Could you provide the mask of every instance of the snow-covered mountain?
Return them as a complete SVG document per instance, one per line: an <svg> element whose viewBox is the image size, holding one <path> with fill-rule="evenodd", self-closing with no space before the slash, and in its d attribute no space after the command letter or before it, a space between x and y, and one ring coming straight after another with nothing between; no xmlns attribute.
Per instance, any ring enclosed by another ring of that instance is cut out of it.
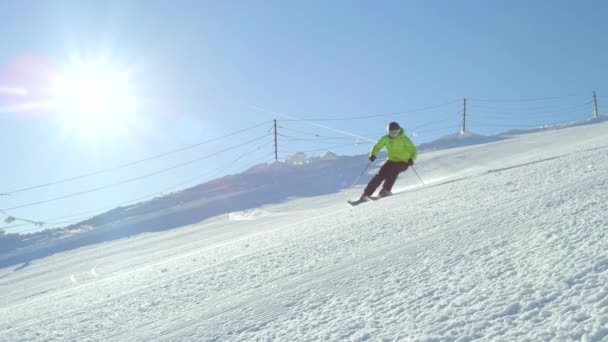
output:
<svg viewBox="0 0 608 342"><path fill-rule="evenodd" d="M474 145L463 144L463 138L441 139L443 150L426 145L415 168L427 185L423 186L411 171L401 175L395 187L398 195L352 208L344 200L358 196L362 188L349 186L367 163L365 156L324 158L294 165L280 163L258 166L238 175L230 176L145 203L117 209L82 223L84 231L2 252L0 276L0 341L75 340L163 340L186 341L215 340L416 340L423 341L516 340L571 340L600 341L608 339L608 169L608 122L604 120L531 132L512 132L485 140L473 135Z"/></svg>

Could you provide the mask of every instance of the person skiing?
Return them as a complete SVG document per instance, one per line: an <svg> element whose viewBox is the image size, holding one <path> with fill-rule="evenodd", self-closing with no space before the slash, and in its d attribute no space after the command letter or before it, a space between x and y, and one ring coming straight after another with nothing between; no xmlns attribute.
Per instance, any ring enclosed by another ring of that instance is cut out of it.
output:
<svg viewBox="0 0 608 342"><path fill-rule="evenodd" d="M405 131L401 128L397 122L391 122L387 128L387 134L380 139L373 147L370 153L369 158L370 162L376 161L376 154L385 146L387 150L387 160L376 175L370 180L361 196L360 201L364 201L369 200L372 195L380 184L384 182L381 190L378 196L382 197L392 195L391 190L400 172L406 171L409 167L413 165L417 157L417 149L410 139L405 135Z"/></svg>

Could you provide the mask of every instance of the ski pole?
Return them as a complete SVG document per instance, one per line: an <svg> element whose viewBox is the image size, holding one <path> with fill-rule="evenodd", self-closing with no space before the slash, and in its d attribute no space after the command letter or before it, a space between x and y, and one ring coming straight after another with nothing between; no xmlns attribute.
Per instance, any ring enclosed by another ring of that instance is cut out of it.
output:
<svg viewBox="0 0 608 342"><path fill-rule="evenodd" d="M363 170L359 176L357 177L351 186L353 186L357 183L360 178L365 172L373 162L371 160Z"/></svg>
<svg viewBox="0 0 608 342"><path fill-rule="evenodd" d="M411 167L414 172L422 184L424 187L425 185L425 184L417 172L413 166L413 164Z"/></svg>

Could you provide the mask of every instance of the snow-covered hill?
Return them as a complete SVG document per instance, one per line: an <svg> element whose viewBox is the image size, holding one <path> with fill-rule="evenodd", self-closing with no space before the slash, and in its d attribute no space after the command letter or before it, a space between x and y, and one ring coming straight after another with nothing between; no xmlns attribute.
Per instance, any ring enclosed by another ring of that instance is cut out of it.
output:
<svg viewBox="0 0 608 342"><path fill-rule="evenodd" d="M195 223L221 215L229 215L236 211L252 210L261 206L277 204L294 198L312 197L330 194L349 189L353 181L367 165L367 156L338 156L330 154L320 158L307 158L302 154L283 162L258 165L242 173L221 178L187 189L133 205L120 207L67 227L50 229L26 235L14 234L0 235L0 267L23 263L66 250L132 236L147 232L157 232ZM454 148L505 141L505 149L511 148L509 141L523 135L569 127L594 124L604 121L608 116L600 119L568 124L562 126L542 127L527 131L513 131L495 136L484 136L472 133L462 136L458 134L442 137L432 142L420 145L419 150L423 155L416 167L422 170L424 180L437 181L436 171L439 170L439 178L456 176L457 172L468 169L479 172L476 166L489 162L478 159L471 161L466 165L461 165L462 155ZM379 161L359 180L360 185L366 183L379 166ZM413 185L420 181L411 178L404 180L399 183ZM446 171L444 166L447 162L460 165ZM430 161L435 160L442 164L439 168Z"/></svg>
<svg viewBox="0 0 608 342"><path fill-rule="evenodd" d="M345 204L345 198L356 197L362 189L344 189L336 193L315 193L315 189L296 189L305 172L292 179L297 199L278 198L276 203L233 207L230 213L184 227L100 243L119 231L120 220L83 234L94 244L70 250L37 253L34 248L24 262L0 269L0 341L92 340L115 341L161 340L182 341L221 340L414 340L418 341L521 340L539 341L570 340L599 341L608 339L608 139L608 121L523 134L514 133L497 141L424 153L415 167L427 184L424 188L411 172L402 175L396 186L398 195L352 208ZM274 189L264 181L279 180L302 169L293 168L283 174L279 167L271 179L264 175L265 167L249 171L250 179L260 176L258 195ZM131 227L146 226L155 221L133 214ZM257 193L255 183L242 183L243 193ZM197 205L177 211L169 218L196 211ZM196 190L222 192L220 182L215 190L209 184ZM352 157L358 173L366 162ZM343 181L330 175L326 184ZM142 206L129 209L155 212ZM346 180L357 174L344 172ZM308 166L324 169L319 162ZM140 232L157 230L143 227ZM232 204L238 196L225 201Z"/></svg>

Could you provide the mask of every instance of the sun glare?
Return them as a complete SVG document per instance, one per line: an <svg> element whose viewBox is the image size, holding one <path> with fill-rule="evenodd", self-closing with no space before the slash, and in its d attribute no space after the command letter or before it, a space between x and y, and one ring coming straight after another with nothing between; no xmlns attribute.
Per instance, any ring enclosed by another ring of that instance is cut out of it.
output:
<svg viewBox="0 0 608 342"><path fill-rule="evenodd" d="M136 99L131 88L131 82L128 72L100 61L77 63L56 78L53 83L53 101L56 112L74 128L85 129L96 129L112 127L122 124L126 124L136 112Z"/></svg>

